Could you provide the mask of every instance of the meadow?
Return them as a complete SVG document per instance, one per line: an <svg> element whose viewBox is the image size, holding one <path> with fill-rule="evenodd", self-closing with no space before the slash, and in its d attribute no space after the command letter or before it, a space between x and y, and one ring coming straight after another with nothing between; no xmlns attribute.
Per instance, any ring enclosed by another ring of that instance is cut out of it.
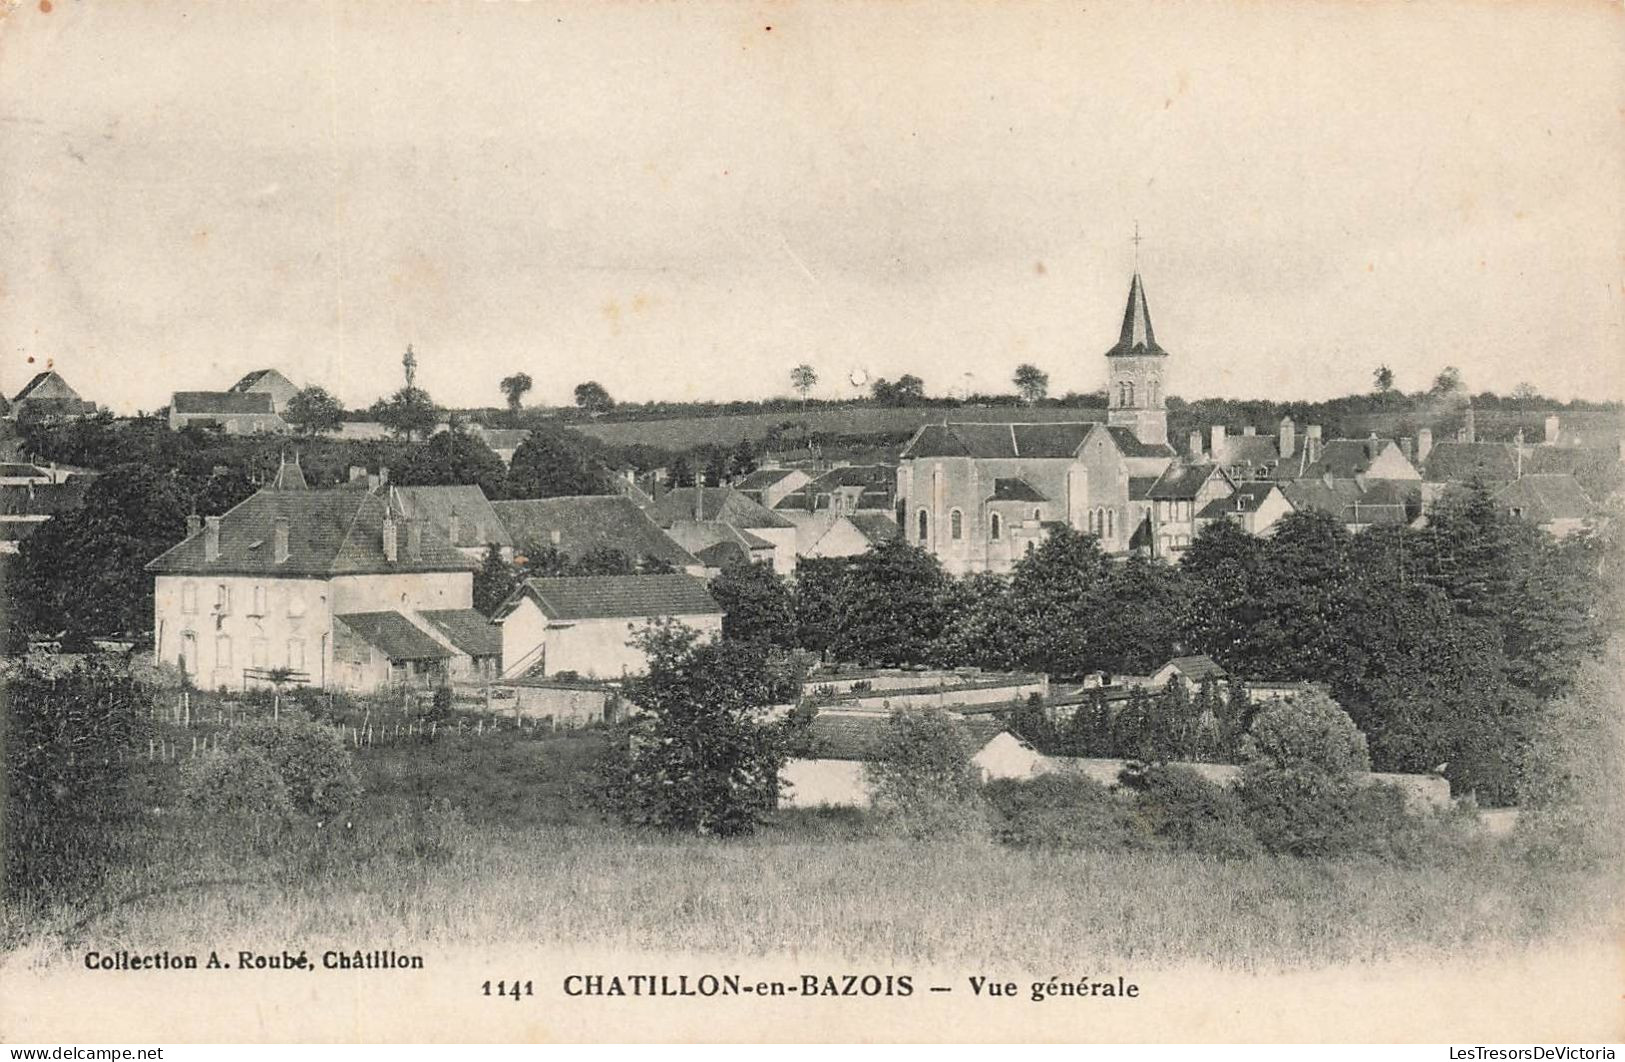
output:
<svg viewBox="0 0 1625 1062"><path fill-rule="evenodd" d="M1529 863L1489 840L1414 866L1355 859L1252 858L1228 861L1180 853L1011 849L988 842L914 842L889 836L862 812L782 812L753 838L726 841L651 834L609 822L587 782L603 736L576 732L550 735L456 736L430 744L362 749L356 760L367 792L349 821L251 830L195 819L170 806L174 764L142 765L145 811L128 838L129 856L93 902L39 913L0 910L0 940L26 962L64 962L85 949L209 948L219 941L438 947L532 945L761 956L801 952L920 962L993 961L1062 968L1082 955L1094 962L1131 959L1137 968L1193 963L1238 970L1279 970L1409 958L1510 953L1544 942L1618 931L1619 895L1606 874Z"/></svg>

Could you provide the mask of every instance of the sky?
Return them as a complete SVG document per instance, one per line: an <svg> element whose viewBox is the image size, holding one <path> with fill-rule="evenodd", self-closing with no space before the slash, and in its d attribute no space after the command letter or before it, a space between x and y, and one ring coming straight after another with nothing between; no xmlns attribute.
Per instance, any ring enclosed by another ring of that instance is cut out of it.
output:
<svg viewBox="0 0 1625 1062"><path fill-rule="evenodd" d="M923 376L929 391L1003 390L1022 361L1048 371L1053 393L1100 389L1137 257L1159 343L1174 354L1172 391L1181 395L1319 399L1368 389L1380 363L1413 391L1453 364L1473 390L1509 391L1523 381L1560 398L1625 399L1625 8L1597 2L1190 4L774 3L187 3L27 0L0 22L0 379L8 396L50 364L89 398L122 412L160 407L174 390L224 389L245 372L268 365L361 407L400 385L400 354L413 344L421 383L442 405L499 405L499 379L522 370L536 380L530 402L562 403L588 378L625 401L752 398L788 393L792 366L814 365L822 397L853 395L852 377Z"/></svg>

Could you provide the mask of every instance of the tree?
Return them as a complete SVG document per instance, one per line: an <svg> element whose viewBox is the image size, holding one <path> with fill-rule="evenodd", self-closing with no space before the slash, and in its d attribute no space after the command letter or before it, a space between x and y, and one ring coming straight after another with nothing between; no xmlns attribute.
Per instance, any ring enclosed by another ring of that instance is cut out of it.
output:
<svg viewBox="0 0 1625 1062"><path fill-rule="evenodd" d="M518 576L511 565L502 556L501 548L492 542L487 547L480 570L473 577L473 607L487 616L491 616L499 605L503 603L518 585Z"/></svg>
<svg viewBox="0 0 1625 1062"><path fill-rule="evenodd" d="M788 587L767 562L736 561L725 566L720 574L711 581L710 590L723 612L723 637L729 639L794 649L796 642L794 602Z"/></svg>
<svg viewBox="0 0 1625 1062"><path fill-rule="evenodd" d="M845 597L843 588L850 566L849 559L840 557L822 558L797 557L795 570L793 601L797 645L807 650L823 654L833 645L845 625L842 618L841 604Z"/></svg>
<svg viewBox="0 0 1625 1062"><path fill-rule="evenodd" d="M864 775L875 806L907 835L923 839L934 839L987 830L987 822L980 794L980 773L970 759L974 751L962 727L944 711L911 708L893 712L885 721L874 757L865 766Z"/></svg>
<svg viewBox="0 0 1625 1062"><path fill-rule="evenodd" d="M434 429L438 421L439 411L426 391L414 386L406 386L397 391L387 399L381 399L369 409L369 415L396 435L409 441L415 438L427 437Z"/></svg>
<svg viewBox="0 0 1625 1062"><path fill-rule="evenodd" d="M574 433L550 427L537 427L516 450L509 466L505 493L507 497L516 499L611 493L610 485L601 465Z"/></svg>
<svg viewBox="0 0 1625 1062"><path fill-rule="evenodd" d="M1378 394L1385 394L1393 390L1395 381L1395 374L1388 365L1384 364L1375 369L1373 376L1374 388Z"/></svg>
<svg viewBox="0 0 1625 1062"><path fill-rule="evenodd" d="M1465 386L1461 371L1456 366L1448 366L1437 374L1430 389L1429 394L1433 397L1447 397L1455 395L1463 391Z"/></svg>
<svg viewBox="0 0 1625 1062"><path fill-rule="evenodd" d="M480 439L459 428L437 433L420 445L411 448L408 457L395 471L392 480L404 486L427 485L477 485L488 498L503 498L508 470L500 458Z"/></svg>
<svg viewBox="0 0 1625 1062"><path fill-rule="evenodd" d="M1336 702L1320 693L1308 693L1275 702L1258 713L1242 746L1245 760L1239 794L1255 832L1268 851L1304 856L1331 854L1349 845L1355 819L1356 775L1370 769L1365 739Z"/></svg>
<svg viewBox="0 0 1625 1062"><path fill-rule="evenodd" d="M911 374L906 374L894 382L878 377L871 385L871 395L874 400L882 404L901 407L917 404L924 399L924 382L918 377Z"/></svg>
<svg viewBox="0 0 1625 1062"><path fill-rule="evenodd" d="M1025 403L1033 405L1045 398L1048 392L1049 375L1030 363L1024 363L1015 370L1013 382Z"/></svg>
<svg viewBox="0 0 1625 1062"><path fill-rule="evenodd" d="M323 387L312 385L300 390L288 399L282 417L302 435L316 435L338 431L342 424L344 410L342 404Z"/></svg>
<svg viewBox="0 0 1625 1062"><path fill-rule="evenodd" d="M696 631L671 621L652 623L634 639L649 657L647 673L628 682L628 698L642 709L627 727L626 740L606 767L606 783L614 806L629 823L688 833L728 836L750 833L776 808L785 753L783 728L763 721L764 713L780 693L763 646L727 640L701 641Z"/></svg>
<svg viewBox="0 0 1625 1062"><path fill-rule="evenodd" d="M830 647L837 659L866 663L898 664L927 662L944 626L943 598L949 582L936 558L898 538L871 547L867 552L853 559L841 583L837 612L841 618Z"/></svg>
<svg viewBox="0 0 1625 1062"><path fill-rule="evenodd" d="M533 388L533 381L528 374L521 372L505 377L500 381L499 386L506 399L510 412L518 414L521 409L523 398Z"/></svg>
<svg viewBox="0 0 1625 1062"><path fill-rule="evenodd" d="M735 478L742 478L757 470L759 462L754 445L748 437L742 437L733 449L728 462L728 474Z"/></svg>
<svg viewBox="0 0 1625 1062"><path fill-rule="evenodd" d="M1107 563L1095 537L1069 527L1059 527L1017 563L1011 582L1011 598L1016 602L1012 655L1019 666L1070 680L1099 669L1115 670L1116 662L1106 655L1104 632L1112 618L1106 608L1105 584Z"/></svg>
<svg viewBox="0 0 1625 1062"><path fill-rule="evenodd" d="M574 398L578 407L589 414L597 414L605 412L614 407L615 403L607 390L598 381L588 381L577 385L574 390Z"/></svg>
<svg viewBox="0 0 1625 1062"><path fill-rule="evenodd" d="M667 485L674 488L694 486L695 473L691 464L686 456L678 455L667 468Z"/></svg>
<svg viewBox="0 0 1625 1062"><path fill-rule="evenodd" d="M805 410L807 396L816 385L818 381L818 375L811 365L803 363L792 369L790 374L793 387L800 396L802 409Z"/></svg>

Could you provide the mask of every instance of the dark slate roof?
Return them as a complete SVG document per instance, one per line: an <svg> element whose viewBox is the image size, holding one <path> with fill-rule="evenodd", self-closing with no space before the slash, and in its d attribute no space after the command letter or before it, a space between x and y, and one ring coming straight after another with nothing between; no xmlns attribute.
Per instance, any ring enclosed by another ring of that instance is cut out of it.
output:
<svg viewBox="0 0 1625 1062"><path fill-rule="evenodd" d="M1557 520L1578 520L1591 515L1595 508L1594 502L1574 476L1562 474L1527 474L1504 488L1495 495L1497 501L1506 508L1519 508L1524 518L1538 524L1543 524Z"/></svg>
<svg viewBox="0 0 1625 1062"><path fill-rule="evenodd" d="M1227 677L1225 670L1212 659L1204 654L1171 659L1168 663L1185 676L1193 681L1199 682L1209 678L1221 679Z"/></svg>
<svg viewBox="0 0 1625 1062"><path fill-rule="evenodd" d="M1107 356L1133 356L1156 355L1166 356L1166 352L1156 343L1143 286L1140 275L1136 272L1133 276L1118 342L1107 352Z"/></svg>
<svg viewBox="0 0 1625 1062"><path fill-rule="evenodd" d="M336 615L335 619L344 624L392 661L449 659L453 654L398 612L380 611Z"/></svg>
<svg viewBox="0 0 1625 1062"><path fill-rule="evenodd" d="M205 561L205 529L201 529L147 564L146 570L157 573L223 573L326 577L334 575L472 571L479 563L455 550L432 525L422 528L420 556L411 557L403 514L388 491L374 492L353 487L324 490L261 490L220 517L220 555L218 561ZM274 556L274 526L277 517L288 518L290 557L279 565ZM381 534L386 514L395 520L399 545L395 562L385 559Z"/></svg>
<svg viewBox="0 0 1625 1062"><path fill-rule="evenodd" d="M513 542L504 523L480 487L476 485L437 485L433 486L402 486L396 488L396 496L407 517L427 521L449 540L452 515L458 519L458 540L449 544L465 548L490 545L511 546Z"/></svg>
<svg viewBox="0 0 1625 1062"><path fill-rule="evenodd" d="M1205 506L1197 515L1206 519L1216 519L1230 514L1257 512L1271 491L1279 489L1273 482L1248 481L1236 485L1235 493L1229 497L1216 499Z"/></svg>
<svg viewBox="0 0 1625 1062"><path fill-rule="evenodd" d="M462 652L472 657L500 656L502 649L501 628L491 622L486 616L474 609L421 611L420 615Z"/></svg>
<svg viewBox="0 0 1625 1062"><path fill-rule="evenodd" d="M1202 487L1217 471L1217 466L1210 464L1185 465L1179 464L1170 466L1147 492L1147 498L1174 500L1194 499Z"/></svg>
<svg viewBox="0 0 1625 1062"><path fill-rule="evenodd" d="M1047 497L1022 478L1018 477L1001 478L995 478L994 491L989 500L1000 501L1041 502L1048 501Z"/></svg>
<svg viewBox="0 0 1625 1062"><path fill-rule="evenodd" d="M1384 450L1397 445L1391 440L1380 439L1374 440L1377 448L1375 455L1370 450L1372 439L1332 439L1324 442L1315 460L1304 469L1301 476L1318 477L1328 472L1336 478L1347 478L1363 474Z"/></svg>
<svg viewBox="0 0 1625 1062"><path fill-rule="evenodd" d="M177 414L192 415L212 415L273 414L272 395L260 392L216 392L191 391L174 393L171 402L171 410Z"/></svg>
<svg viewBox="0 0 1625 1062"><path fill-rule="evenodd" d="M879 750L890 716L883 712L823 711L814 716L809 725L811 739L808 758L863 761L873 759ZM1006 730L1005 723L986 715L957 719L972 752L978 751L998 734Z"/></svg>
<svg viewBox="0 0 1625 1062"><path fill-rule="evenodd" d="M4 462L0 464L0 476L11 478L34 478L50 480L50 473L32 464Z"/></svg>
<svg viewBox="0 0 1625 1062"><path fill-rule="evenodd" d="M736 490L759 490L772 486L793 473L794 469L784 468L775 468L771 469L758 469L733 484Z"/></svg>
<svg viewBox="0 0 1625 1062"><path fill-rule="evenodd" d="M668 527L676 521L693 521L696 517L696 490L700 496L700 519L704 521L719 521L741 528L794 528L794 524L738 491L727 488L706 488L684 487L673 489L656 501L651 514L658 524Z"/></svg>
<svg viewBox="0 0 1625 1062"><path fill-rule="evenodd" d="M293 383L277 370L268 368L249 372L245 375L230 388L231 393L247 393L263 381L268 384L274 385L279 382L286 387L294 387Z"/></svg>
<svg viewBox="0 0 1625 1062"><path fill-rule="evenodd" d="M738 563L748 563L750 559L748 550L737 541L723 539L696 551L694 556L698 562L707 568L720 569Z"/></svg>
<svg viewBox="0 0 1625 1062"><path fill-rule="evenodd" d="M578 558L599 548L615 549L633 561L649 556L678 567L697 564L696 558L672 539L631 499L623 495L593 495L496 502L491 506L504 527L506 538L519 553L540 553L553 546L552 532L559 532L557 547L564 555Z"/></svg>
<svg viewBox="0 0 1625 1062"><path fill-rule="evenodd" d="M1167 443L1143 443L1128 426L1115 425L1106 427L1124 457L1175 457L1175 451Z"/></svg>
<svg viewBox="0 0 1625 1062"><path fill-rule="evenodd" d="M864 512L850 514L847 519L869 542L877 544L890 541L898 537L900 530L895 521L884 515Z"/></svg>
<svg viewBox="0 0 1625 1062"><path fill-rule="evenodd" d="M1020 423L964 422L924 425L902 451L903 459L942 456L966 456L980 458L1072 458L1098 421Z"/></svg>
<svg viewBox="0 0 1625 1062"><path fill-rule="evenodd" d="M0 514L14 516L37 515L53 515L79 506L83 501L87 489L94 480L94 475L77 474L60 483L21 484L0 486Z"/></svg>
<svg viewBox="0 0 1625 1062"><path fill-rule="evenodd" d="M499 611L498 616L506 615L521 595L530 596L550 619L563 620L606 618L632 618L720 614L720 608L710 594L706 580L683 574L601 576L528 579Z"/></svg>
<svg viewBox="0 0 1625 1062"><path fill-rule="evenodd" d="M1399 524L1407 523L1407 490L1401 485L1375 481L1363 486L1353 478L1305 478L1282 483L1283 492L1296 509L1325 512L1350 525Z"/></svg>
<svg viewBox="0 0 1625 1062"><path fill-rule="evenodd" d="M1146 500L1149 496L1149 491L1159 478L1155 476L1130 476L1129 481L1129 500Z"/></svg>
<svg viewBox="0 0 1625 1062"><path fill-rule="evenodd" d="M45 398L60 399L79 399L77 392L54 370L46 370L36 374L16 395L14 401Z"/></svg>
<svg viewBox="0 0 1625 1062"><path fill-rule="evenodd" d="M1275 465L1280 461L1279 442L1275 436L1265 435L1227 435L1223 454L1213 456L1217 462L1226 465L1266 466Z"/></svg>
<svg viewBox="0 0 1625 1062"><path fill-rule="evenodd" d="M1466 483L1476 479L1489 482L1510 481L1517 477L1517 456L1511 444L1500 442L1475 442L1443 441L1434 445L1424 463L1424 479L1430 482L1447 482Z"/></svg>

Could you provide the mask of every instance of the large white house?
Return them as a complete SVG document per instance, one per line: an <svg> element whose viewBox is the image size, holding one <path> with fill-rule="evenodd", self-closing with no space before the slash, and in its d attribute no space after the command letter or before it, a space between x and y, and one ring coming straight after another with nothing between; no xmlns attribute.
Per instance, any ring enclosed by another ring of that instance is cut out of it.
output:
<svg viewBox="0 0 1625 1062"><path fill-rule="evenodd" d="M452 546L430 522L410 519L390 487L364 481L331 490L307 490L297 464L285 465L274 482L221 516L189 520L188 536L146 566L155 575L155 659L178 667L200 686L237 688L263 682L277 669L291 670L294 680L322 687L367 690L389 685L437 683L492 675L497 669L498 642L472 604L472 575L478 563Z"/></svg>

